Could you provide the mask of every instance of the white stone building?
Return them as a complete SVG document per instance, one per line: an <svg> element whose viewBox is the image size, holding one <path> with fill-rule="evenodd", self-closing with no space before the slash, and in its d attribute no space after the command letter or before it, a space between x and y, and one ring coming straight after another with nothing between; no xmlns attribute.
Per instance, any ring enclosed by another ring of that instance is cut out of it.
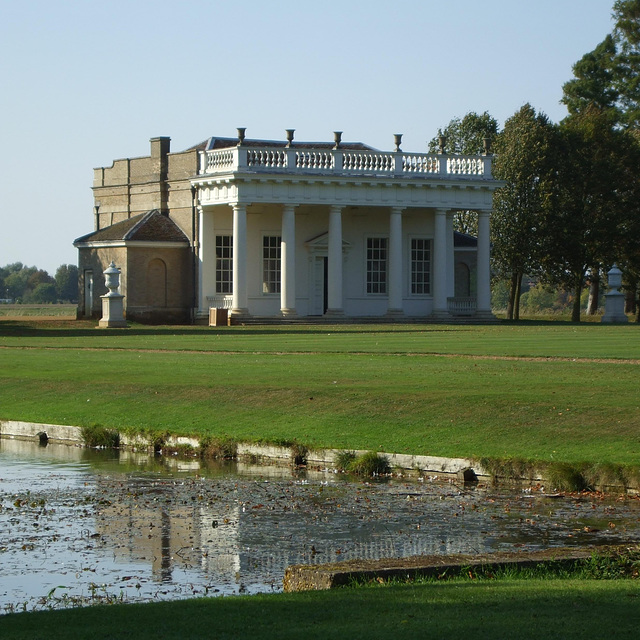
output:
<svg viewBox="0 0 640 640"><path fill-rule="evenodd" d="M500 184L491 177L492 155L467 156L408 152L400 150L400 136L396 136L394 151L382 152L360 143L343 143L337 132L332 143L294 142L293 130L287 130L287 141L248 140L240 128L237 138L212 138L182 153L170 154L168 138L153 139L151 157L118 161L111 167L95 170L95 232L75 241L80 250L80 272L99 269L100 251L113 260L103 239L111 236L105 229L155 208L170 219L189 241L191 272L186 277L182 253L178 270L186 319L207 319L210 308L227 309L233 319L302 317L448 319L460 315L490 319L489 222L493 192ZM144 259L154 264L154 283L170 292L177 289L170 256L147 249ZM478 239L453 232L453 215L456 210L478 211ZM162 309L154 309L153 297L168 304L166 291L154 297L145 292L149 319L162 320ZM144 260L137 258L135 274L126 274L126 265L118 264L123 270L123 282L147 279ZM144 318L140 301L129 300L131 308ZM165 264L164 280L158 276L159 261ZM135 172L136 161L152 168ZM80 310L92 308L81 299ZM152 236L145 247L152 248Z"/></svg>

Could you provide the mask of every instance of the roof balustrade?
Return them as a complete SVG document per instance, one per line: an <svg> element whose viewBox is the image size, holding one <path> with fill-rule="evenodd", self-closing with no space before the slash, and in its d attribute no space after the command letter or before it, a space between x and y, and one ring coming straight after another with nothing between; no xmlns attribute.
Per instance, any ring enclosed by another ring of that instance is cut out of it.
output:
<svg viewBox="0 0 640 640"><path fill-rule="evenodd" d="M481 155L467 155L428 153L387 152L372 150L329 149L300 146L280 148L244 145L234 147L201 151L199 175L209 175L239 172L301 174L326 174L338 176L422 177L429 178L484 180L492 180L491 167L493 156L489 154Z"/></svg>

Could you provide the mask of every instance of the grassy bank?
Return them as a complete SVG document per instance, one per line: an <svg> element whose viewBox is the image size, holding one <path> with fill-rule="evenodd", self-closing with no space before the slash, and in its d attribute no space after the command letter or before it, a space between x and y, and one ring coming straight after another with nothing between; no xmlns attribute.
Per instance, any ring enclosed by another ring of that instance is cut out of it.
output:
<svg viewBox="0 0 640 640"><path fill-rule="evenodd" d="M86 324L3 324L0 331L0 383L0 418L88 426L96 423L116 430L208 436L227 436L238 440L279 442L295 440L312 448L366 449L429 455L536 459L546 461L640 464L639 330L638 326L612 327L547 323L482 327L420 326L263 327L212 328L192 327L137 327L124 331L100 331Z"/></svg>
<svg viewBox="0 0 640 640"><path fill-rule="evenodd" d="M288 594L231 597L142 605L114 605L72 610L8 615L0 618L0 634L4 640L89 638L93 640L134 638L139 639L228 638L287 639L366 638L370 640L398 637L417 638L474 637L482 640L560 638L567 640L589 638L635 638L640 624L640 589L637 580L532 579L485 582L459 581L434 585L399 585Z"/></svg>

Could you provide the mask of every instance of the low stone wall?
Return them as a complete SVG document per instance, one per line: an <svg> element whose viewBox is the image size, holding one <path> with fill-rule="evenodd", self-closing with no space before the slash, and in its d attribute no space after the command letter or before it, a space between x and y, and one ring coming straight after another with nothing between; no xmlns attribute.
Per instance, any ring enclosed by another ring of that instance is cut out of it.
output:
<svg viewBox="0 0 640 640"><path fill-rule="evenodd" d="M0 421L0 436L36 440L43 439L41 434L45 435L47 440L54 443L75 444L82 443L82 434L80 428L72 426L34 423L18 421Z"/></svg>
<svg viewBox="0 0 640 640"><path fill-rule="evenodd" d="M486 476L485 471L476 463L468 459L385 453L391 466L401 470L425 473L456 475L471 467L477 476ZM0 421L0 436L27 439L40 439L40 434L44 433L50 442L70 443L77 444L82 442L82 433L79 427L33 423L16 421ZM265 444L237 443L237 455L239 459L260 459L291 463L295 456L295 448ZM306 451L306 463L330 468L335 465L335 459L342 450L326 449ZM120 443L122 447L134 449L152 449L154 444L142 435L120 434ZM167 447L189 446L197 450L201 442L196 438L180 436L172 436L166 440ZM365 454L366 450L355 450L356 455Z"/></svg>
<svg viewBox="0 0 640 640"><path fill-rule="evenodd" d="M355 580L363 581L397 579L411 579L422 576L439 576L444 573L457 574L463 568L471 570L478 568L493 569L512 566L526 567L541 563L549 563L561 565L572 565L577 561L586 560L596 553L610 554L618 552L616 547L602 546L595 546L584 548L564 548L548 549L530 552L500 552L472 555L415 556L406 558L396 558L376 560L356 560L318 565L291 565L286 569L283 584L285 592L317 590L324 590L345 585Z"/></svg>

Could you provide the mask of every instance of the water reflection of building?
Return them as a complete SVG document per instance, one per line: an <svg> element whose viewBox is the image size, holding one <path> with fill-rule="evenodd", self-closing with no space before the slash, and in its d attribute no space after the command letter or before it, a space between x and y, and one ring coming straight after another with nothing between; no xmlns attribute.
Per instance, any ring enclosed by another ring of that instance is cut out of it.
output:
<svg viewBox="0 0 640 640"><path fill-rule="evenodd" d="M96 531L116 544L114 550L115 557L134 562L151 563L153 578L163 582L171 581L174 569L197 569L227 582L235 579L240 567L239 556L237 550L237 506L227 509L220 509L207 505L190 505L178 506L170 499L163 498L147 501L147 497L128 498L126 505L114 504L106 506L98 522ZM168 493L172 490L167 487L164 492Z"/></svg>
<svg viewBox="0 0 640 640"><path fill-rule="evenodd" d="M296 511L274 499L278 491L264 498L265 505L260 504L257 484L245 479L240 483L223 480L215 498L205 492L199 493L197 484L161 480L149 483L132 477L123 489L121 502L105 506L99 518L97 531L114 546L115 557L130 562L142 562L151 564L153 578L161 583L185 579L183 573L194 571L212 587L233 586L234 590L243 590L245 585L270 583L277 589L287 565L303 563L313 564L352 559L369 559L450 553L476 552L485 548L484 526L466 527L459 518L455 527L446 522L452 505L446 507L439 501L422 502L410 508L403 504L391 519L382 511L377 516L354 512L350 507L331 510L325 505L318 505L318 517L309 498L318 487L299 493L304 506ZM414 525L418 517L427 525L422 530ZM426 522L425 510L431 510Z"/></svg>

